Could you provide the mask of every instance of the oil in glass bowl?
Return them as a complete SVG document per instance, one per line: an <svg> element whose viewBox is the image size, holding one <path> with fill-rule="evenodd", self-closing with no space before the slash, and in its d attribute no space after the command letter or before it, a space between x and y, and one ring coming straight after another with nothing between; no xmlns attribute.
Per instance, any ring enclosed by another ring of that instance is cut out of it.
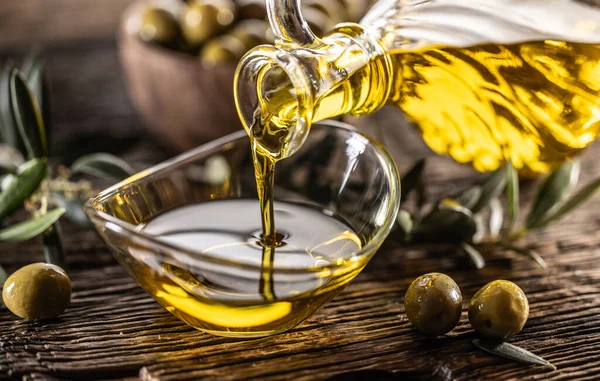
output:
<svg viewBox="0 0 600 381"><path fill-rule="evenodd" d="M258 185L254 175L250 138L242 131L196 149L142 172L104 191L87 203L84 209L100 235L112 250L116 258L140 285L167 310L191 326L211 334L241 338L266 336L288 330L303 322L358 275L375 253L392 228L399 208L399 178L394 162L381 146L344 123L326 121L313 125L311 133L296 154L278 162L273 185L273 208L274 234L266 241L261 201L257 197Z"/></svg>
<svg viewBox="0 0 600 381"><path fill-rule="evenodd" d="M221 259L241 262L253 267L216 271L206 267L199 268L174 260L163 264L158 272L149 266L138 275L138 279L162 305L182 320L193 326L215 334L247 337L280 332L296 325L334 296L337 290L355 276L366 263L353 257L362 247L361 240L343 220L327 211L301 204L282 202L275 204L279 242L275 248L261 245L261 226L259 205L256 200L218 200L178 208L157 216L146 224L142 232L169 243ZM305 271L312 268L314 273L295 274L294 270ZM283 268L289 271L276 271ZM334 265L338 271L331 270Z"/></svg>

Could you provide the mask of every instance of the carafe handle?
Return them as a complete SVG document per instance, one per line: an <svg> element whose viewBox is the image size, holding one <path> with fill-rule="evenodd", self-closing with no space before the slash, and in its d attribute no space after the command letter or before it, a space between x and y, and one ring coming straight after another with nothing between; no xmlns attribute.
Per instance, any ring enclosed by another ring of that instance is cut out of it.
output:
<svg viewBox="0 0 600 381"><path fill-rule="evenodd" d="M268 16L271 27L275 37L275 45L285 45L308 46L313 45L317 40L317 38L308 25L302 15L301 8L301 0L265 0L266 2Z"/></svg>

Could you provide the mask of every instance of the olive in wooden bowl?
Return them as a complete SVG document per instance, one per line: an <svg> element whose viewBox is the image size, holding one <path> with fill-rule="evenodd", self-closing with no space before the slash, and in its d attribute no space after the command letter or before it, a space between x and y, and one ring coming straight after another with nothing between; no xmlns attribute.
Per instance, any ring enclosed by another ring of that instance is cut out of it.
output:
<svg viewBox="0 0 600 381"><path fill-rule="evenodd" d="M118 36L120 57L130 97L134 106L147 126L160 140L176 150L186 150L242 128L237 115L233 94L233 78L237 61L227 62L206 69L195 56L152 41L146 41L138 35L146 2L136 2L126 10ZM167 43L175 45L178 43L174 40ZM178 38L181 32L177 31Z"/></svg>

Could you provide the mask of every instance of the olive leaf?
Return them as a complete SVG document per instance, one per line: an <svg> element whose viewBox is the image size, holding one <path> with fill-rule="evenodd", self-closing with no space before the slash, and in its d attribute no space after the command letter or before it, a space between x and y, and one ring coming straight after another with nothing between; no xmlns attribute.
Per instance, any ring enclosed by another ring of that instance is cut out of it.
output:
<svg viewBox="0 0 600 381"><path fill-rule="evenodd" d="M519 180L517 171L510 160L509 160L507 164L506 174L507 176L507 198L509 221L508 232L511 233L518 219L519 213Z"/></svg>
<svg viewBox="0 0 600 381"><path fill-rule="evenodd" d="M565 202L557 208L555 208L541 221L539 223L540 226L544 226L553 221L555 221L563 217L570 212L579 206L591 197L600 187L600 177L578 191Z"/></svg>
<svg viewBox="0 0 600 381"><path fill-rule="evenodd" d="M490 212L489 219L489 230L491 238L495 239L499 236L502 226L504 214L502 204L499 199L495 196L490 202L488 207Z"/></svg>
<svg viewBox="0 0 600 381"><path fill-rule="evenodd" d="M15 210L23 205L24 201L37 189L39 185L46 176L47 170L47 158L32 159L21 165L18 169L16 175L10 174L5 177L2 182L2 191L0 194L0 219L10 214Z"/></svg>
<svg viewBox="0 0 600 381"><path fill-rule="evenodd" d="M0 71L0 116L2 141L6 144L11 146L23 153L25 153L25 151L21 137L13 115L11 98L10 93L10 78L14 66L12 62L6 61Z"/></svg>
<svg viewBox="0 0 600 381"><path fill-rule="evenodd" d="M508 246L505 248L511 251L512 251L530 258L534 260L541 268L546 269L547 265L544 259L536 252L532 250L515 246Z"/></svg>
<svg viewBox="0 0 600 381"><path fill-rule="evenodd" d="M84 201L77 199L69 199L65 198L62 194L57 193L53 193L52 196L53 200L55 200L58 205L66 210L65 217L67 218L81 227L86 228L91 228L92 224L83 211L83 207Z"/></svg>
<svg viewBox="0 0 600 381"><path fill-rule="evenodd" d="M8 188L8 187L13 180L14 182L15 176L16 178L15 174L10 173L8 174L3 174L0 178L0 190L3 191Z"/></svg>
<svg viewBox="0 0 600 381"><path fill-rule="evenodd" d="M22 66L22 72L30 88L39 110L40 110L44 126L45 126L46 142L46 146L50 148L49 134L50 136L50 119L51 113L49 99L49 89L44 62L41 57L39 48L35 48L28 56Z"/></svg>
<svg viewBox="0 0 600 381"><path fill-rule="evenodd" d="M410 235L412 231L413 227L413 221L412 217L410 213L404 210L399 210L398 215L396 221L400 228L403 234L403 239L407 239Z"/></svg>
<svg viewBox="0 0 600 381"><path fill-rule="evenodd" d="M473 344L484 351L493 354L525 364L536 365L542 365L552 370L556 370L556 368L553 364L534 354L524 349L512 344L506 342L488 341L489 340L473 339Z"/></svg>
<svg viewBox="0 0 600 381"><path fill-rule="evenodd" d="M18 150L11 146L4 144L0 144L0 173L15 173L18 167L24 163L24 159L22 155Z"/></svg>
<svg viewBox="0 0 600 381"><path fill-rule="evenodd" d="M46 214L24 221L0 230L0 241L11 242L24 241L32 238L42 233L61 217L66 211L62 208L58 208L50 211Z"/></svg>
<svg viewBox="0 0 600 381"><path fill-rule="evenodd" d="M491 174L481 185L481 194L477 201L470 210L471 210L473 214L477 213L489 204L490 200L494 198L499 196L503 191L506 184L506 167L502 167Z"/></svg>
<svg viewBox="0 0 600 381"><path fill-rule="evenodd" d="M526 219L525 228L532 228L541 227L541 223L550 213L552 208L562 199L565 194L575 186L579 178L580 166L579 161L565 162L549 175L539 189L537 196L534 202L533 207Z"/></svg>
<svg viewBox="0 0 600 381"><path fill-rule="evenodd" d="M73 173L84 173L100 177L118 180L122 180L134 174L133 168L125 161L117 157L107 153L94 153L79 158L72 164L71 169Z"/></svg>
<svg viewBox="0 0 600 381"><path fill-rule="evenodd" d="M485 261L481 254L474 247L469 244L465 242L461 242L460 246L462 250L469 258L473 264L476 269L481 269L485 267Z"/></svg>
<svg viewBox="0 0 600 381"><path fill-rule="evenodd" d="M452 200L444 200L434 209L421 220L413 229L412 236L413 240L418 241L455 242L470 241L477 230L476 224L473 218L471 211L461 206Z"/></svg>
<svg viewBox="0 0 600 381"><path fill-rule="evenodd" d="M60 223L58 220L52 224L51 227L44 231L43 238L43 245L45 261L52 264L56 265L62 268L62 269L66 269L66 261L63 248L61 236L61 230Z"/></svg>
<svg viewBox="0 0 600 381"><path fill-rule="evenodd" d="M470 242L478 244L481 243L485 239L487 232L488 227L484 221L484 216L481 214L474 214L473 218L476 224L477 229L476 232L472 238Z"/></svg>
<svg viewBox="0 0 600 381"><path fill-rule="evenodd" d="M470 210L472 209L481 197L482 191L482 186L474 186L469 188L454 195L452 198L456 200L460 204L464 207Z"/></svg>
<svg viewBox="0 0 600 381"><path fill-rule="evenodd" d="M36 45L31 48L29 52L23 61L20 71L28 77L30 72L32 72L34 67L38 65L41 59L41 49L39 45Z"/></svg>
<svg viewBox="0 0 600 381"><path fill-rule="evenodd" d="M0 267L0 289L4 284L9 275L8 274L5 269L1 266Z"/></svg>
<svg viewBox="0 0 600 381"><path fill-rule="evenodd" d="M24 143L29 158L42 157L47 156L47 145L45 131L43 121L41 115L34 97L26 82L16 69L12 70L10 80L10 95L13 114L22 140Z"/></svg>
<svg viewBox="0 0 600 381"><path fill-rule="evenodd" d="M23 63L20 71L26 80L39 106L41 97L41 83L40 81L43 74L43 64L39 49L34 49L26 58Z"/></svg>
<svg viewBox="0 0 600 381"><path fill-rule="evenodd" d="M425 160L424 158L417 161L409 171L401 177L401 202L406 200L409 193L416 188L418 184L422 181L422 175L425 164Z"/></svg>

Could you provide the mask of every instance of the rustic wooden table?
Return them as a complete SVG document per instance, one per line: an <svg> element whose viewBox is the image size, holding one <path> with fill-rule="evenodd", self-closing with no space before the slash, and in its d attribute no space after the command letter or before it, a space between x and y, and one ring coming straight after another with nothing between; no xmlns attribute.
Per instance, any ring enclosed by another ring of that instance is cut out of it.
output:
<svg viewBox="0 0 600 381"><path fill-rule="evenodd" d="M362 379L376 379L375 374L347 373L367 369L394 372L379 374L381 379L492 379L600 380L600 197L595 198L564 222L528 237L520 243L537 250L550 265L544 271L528 260L503 252L485 252L488 266L479 272L470 268L467 261L443 246L402 248L390 239L356 280L312 318L293 331L265 339L241 341L215 337L191 329L163 309L142 291L117 263L94 233L66 224L64 238L74 291L71 306L59 319L42 323L23 322L0 308L0 379L47 380L128 380L259 379L263 380ZM43 42L53 85L55 137L56 142L80 132L106 131L118 136L136 134L143 137L123 155L140 170L168 156L145 133L129 102L121 76L113 35L121 12L128 0L24 0L1 2L0 9L0 58L21 58L33 43ZM521 365L480 352L470 344L474 336L464 311L458 327L442 339L430 340L412 330L403 310L403 294L414 277L432 270L450 274L461 287L466 301L486 282L500 278L516 281L528 295L532 312L524 330L510 341L543 356L558 366L558 371ZM393 126L401 124L397 111L376 116L384 125L385 140L401 168L406 168L417 156L430 155L414 134ZM443 158L432 157L426 170L432 199L471 182L476 175L470 170ZM38 239L20 245L0 245L0 264L10 271L43 258ZM583 182L600 174L599 145L592 146L584 155Z"/></svg>

